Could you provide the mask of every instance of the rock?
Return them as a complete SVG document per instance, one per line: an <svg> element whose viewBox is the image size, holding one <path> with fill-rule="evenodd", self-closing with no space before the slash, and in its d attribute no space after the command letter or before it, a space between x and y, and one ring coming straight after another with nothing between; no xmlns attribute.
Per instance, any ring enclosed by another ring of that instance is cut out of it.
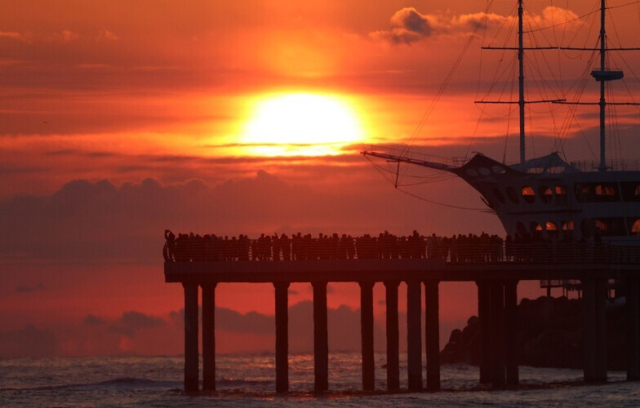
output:
<svg viewBox="0 0 640 408"><path fill-rule="evenodd" d="M583 364L583 348L582 329L584 317L581 299L553 298L541 297L537 299L523 299L518 306L518 354L519 364L541 367L581 369ZM442 364L457 363L479 364L480 323L478 317L472 316L467 320L467 325L463 330L456 329L452 331L449 341L441 352L441 360ZM607 310L607 348L608 368L612 370L626 370L626 322L624 302L611 302Z"/></svg>

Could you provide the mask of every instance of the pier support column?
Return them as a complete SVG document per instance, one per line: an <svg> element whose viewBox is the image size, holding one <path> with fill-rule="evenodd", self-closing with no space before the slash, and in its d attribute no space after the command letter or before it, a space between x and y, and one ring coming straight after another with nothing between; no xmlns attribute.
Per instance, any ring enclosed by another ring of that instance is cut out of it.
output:
<svg viewBox="0 0 640 408"><path fill-rule="evenodd" d="M313 282L313 299L314 311L313 315L314 321L314 369L315 381L314 390L317 392L323 392L328 390L328 355L327 300L327 282Z"/></svg>
<svg viewBox="0 0 640 408"><path fill-rule="evenodd" d="M372 392L375 388L374 342L374 322L373 299L373 289L375 282L359 282L361 293L361 334L362 356L362 378L363 390Z"/></svg>
<svg viewBox="0 0 640 408"><path fill-rule="evenodd" d="M387 349L387 389L390 391L398 391L400 387L399 376L399 333L398 310L398 287L400 282L396 281L386 281L384 283L386 290L386 327Z"/></svg>
<svg viewBox="0 0 640 408"><path fill-rule="evenodd" d="M500 388L504 386L506 382L505 361L505 347L504 340L505 336L504 325L504 286L502 282L492 282L490 286L491 305L490 306L491 315L490 322L490 341L491 375L491 383L493 388Z"/></svg>
<svg viewBox="0 0 640 408"><path fill-rule="evenodd" d="M427 384L427 391L440 391L440 356L439 333L439 282L435 280L428 280L424 282L425 284L425 329Z"/></svg>
<svg viewBox="0 0 640 408"><path fill-rule="evenodd" d="M215 327L215 295L216 283L209 283L207 284L202 284L202 340L203 362L203 390L210 391L215 391L216 387L215 376L216 378Z"/></svg>
<svg viewBox="0 0 640 408"><path fill-rule="evenodd" d="M198 284L192 283L183 283L185 299L184 320L185 318L185 365L184 386L186 392L193 392L199 390L199 362L198 339Z"/></svg>
<svg viewBox="0 0 640 408"><path fill-rule="evenodd" d="M490 336L490 328L491 324L490 319L491 314L490 310L491 300L491 296L490 287L488 283L484 281L478 281L476 282L478 289L478 315L480 326L479 357L479 365L480 383L487 384L491 381Z"/></svg>
<svg viewBox="0 0 640 408"><path fill-rule="evenodd" d="M275 353L276 379L276 393L283 393L288 392L289 388L288 369L288 294L289 282L278 282L274 283L275 291L275 321L276 329L275 333L276 337Z"/></svg>
<svg viewBox="0 0 640 408"><path fill-rule="evenodd" d="M421 315L421 281L407 281L407 345L408 387L409 391L422 391L422 374Z"/></svg>
<svg viewBox="0 0 640 408"><path fill-rule="evenodd" d="M518 340L517 324L518 320L517 309L517 281L507 281L504 286L504 294L505 310L504 314L505 328L505 343L506 382L508 386L514 386L519 385L519 371L517 353Z"/></svg>
<svg viewBox="0 0 640 408"><path fill-rule="evenodd" d="M590 383L595 383L606 382L607 378L606 365L606 280L601 278L595 279L586 279L582 281L583 291L584 315L584 328L583 332L584 352L584 381Z"/></svg>
<svg viewBox="0 0 640 408"><path fill-rule="evenodd" d="M626 295L627 303L626 302L627 313L627 381L636 381L640 380L640 288L638 279L634 277L627 278L627 291Z"/></svg>

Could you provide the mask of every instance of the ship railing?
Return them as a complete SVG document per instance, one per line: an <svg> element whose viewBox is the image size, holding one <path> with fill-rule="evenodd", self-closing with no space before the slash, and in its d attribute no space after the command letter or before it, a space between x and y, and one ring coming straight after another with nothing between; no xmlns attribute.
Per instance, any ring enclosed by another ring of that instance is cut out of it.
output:
<svg viewBox="0 0 640 408"><path fill-rule="evenodd" d="M634 159L628 160L621 160L611 161L607 162L608 169L615 171L640 171L640 160ZM585 172L594 172L599 171L599 162L591 161L573 161L569 164L576 169Z"/></svg>
<svg viewBox="0 0 640 408"><path fill-rule="evenodd" d="M296 242L290 241L276 244L252 239L223 241L219 243L205 242L165 243L163 253L166 262L271 261L302 261L348 259L352 260L373 259L441 259L450 264L586 264L640 264L640 246L611 245L606 243L573 243L556 242L514 243L506 242L463 244L455 243L448 245L431 242L427 239L411 241L378 242L372 239L368 240L353 239L347 242L328 240L324 242Z"/></svg>

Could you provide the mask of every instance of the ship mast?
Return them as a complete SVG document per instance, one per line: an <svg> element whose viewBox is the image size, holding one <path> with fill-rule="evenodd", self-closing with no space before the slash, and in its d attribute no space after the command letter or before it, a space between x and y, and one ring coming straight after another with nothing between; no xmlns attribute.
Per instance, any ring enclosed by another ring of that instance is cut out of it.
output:
<svg viewBox="0 0 640 408"><path fill-rule="evenodd" d="M524 84L524 57L523 34L523 0L518 0L518 45L519 79L519 101L518 99L519 109L520 157L520 161L521 163L525 162L526 157L525 152L525 107Z"/></svg>
<svg viewBox="0 0 640 408"><path fill-rule="evenodd" d="M557 47L524 47L524 31L523 0L518 0L518 36L517 47L482 47L482 49L493 50L512 50L517 51L518 63L518 101L493 101L487 100L475 101L475 103L482 104L513 104L517 103L519 108L519 158L521 163L526 161L525 124L525 108L526 104L536 103L559 102L563 99L553 100L525 100L525 93L524 55L524 50L542 50L557 49Z"/></svg>
<svg viewBox="0 0 640 408"><path fill-rule="evenodd" d="M600 55L600 65L599 70L595 70L591 72L591 76L600 84L600 97L599 102L595 103L567 102L561 101L558 103L563 103L577 105L599 105L599 126L600 154L598 171L603 172L608 171L608 167L606 161L606 109L607 105L639 105L638 103L626 102L619 103L606 101L606 90L607 82L622 79L624 75L623 71L607 69L606 62L606 53L611 50L622 51L640 50L640 48L608 48L606 38L606 0L601 0L600 11L600 43L599 48L584 48L562 47L559 49L569 50L592 51L599 51Z"/></svg>
<svg viewBox="0 0 640 408"><path fill-rule="evenodd" d="M600 83L600 99L599 104L600 116L600 163L598 169L600 171L606 171L607 167L606 165L605 150L606 146L605 139L605 119L606 102L605 98L606 86L605 87L606 81L602 80ZM605 19L605 0L601 0L601 17L600 40L600 71L604 73L606 69L605 65L606 61L606 42Z"/></svg>

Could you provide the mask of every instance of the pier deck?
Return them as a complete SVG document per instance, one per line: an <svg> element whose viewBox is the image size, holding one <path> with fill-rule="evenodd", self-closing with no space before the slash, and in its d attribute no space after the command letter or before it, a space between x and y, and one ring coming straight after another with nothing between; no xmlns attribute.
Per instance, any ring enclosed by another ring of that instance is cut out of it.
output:
<svg viewBox="0 0 640 408"><path fill-rule="evenodd" d="M457 248L464 256L448 252L446 256L430 257L424 252L417 256L357 259L357 252L345 259L319 259L294 260L288 255L270 250L268 256L254 257L249 249L247 255L208 261L205 255L184 257L178 262L165 248L164 281L183 284L185 299L185 390L199 391L199 288L202 288L202 310L203 390L215 390L215 291L218 283L272 283L275 289L276 363L276 392L288 392L288 286L295 282L308 282L313 286L315 391L328 391L327 284L331 282L356 282L361 287L361 326L363 385L364 391L372 391L374 386L373 335L373 288L376 283L384 283L386 296L387 368L387 389L394 392L400 390L398 357L399 351L398 290L400 282L407 282L408 391L440 390L439 333L439 282L475 282L478 288L478 312L481 328L481 342L480 382L497 388L517 385L519 381L517 354L517 286L519 281L534 280L568 280L580 282L583 289L584 313L584 382L605 382L607 377L606 336L606 315L607 285L611 279L625 282L629 307L628 380L640 380L640 258L636 247L565 245L561 248L539 247L533 244L505 251L504 245L498 252L482 250L476 247L468 249ZM422 354L423 342L426 355L426 387L423 382ZM422 334L422 297L424 292L425 334Z"/></svg>

